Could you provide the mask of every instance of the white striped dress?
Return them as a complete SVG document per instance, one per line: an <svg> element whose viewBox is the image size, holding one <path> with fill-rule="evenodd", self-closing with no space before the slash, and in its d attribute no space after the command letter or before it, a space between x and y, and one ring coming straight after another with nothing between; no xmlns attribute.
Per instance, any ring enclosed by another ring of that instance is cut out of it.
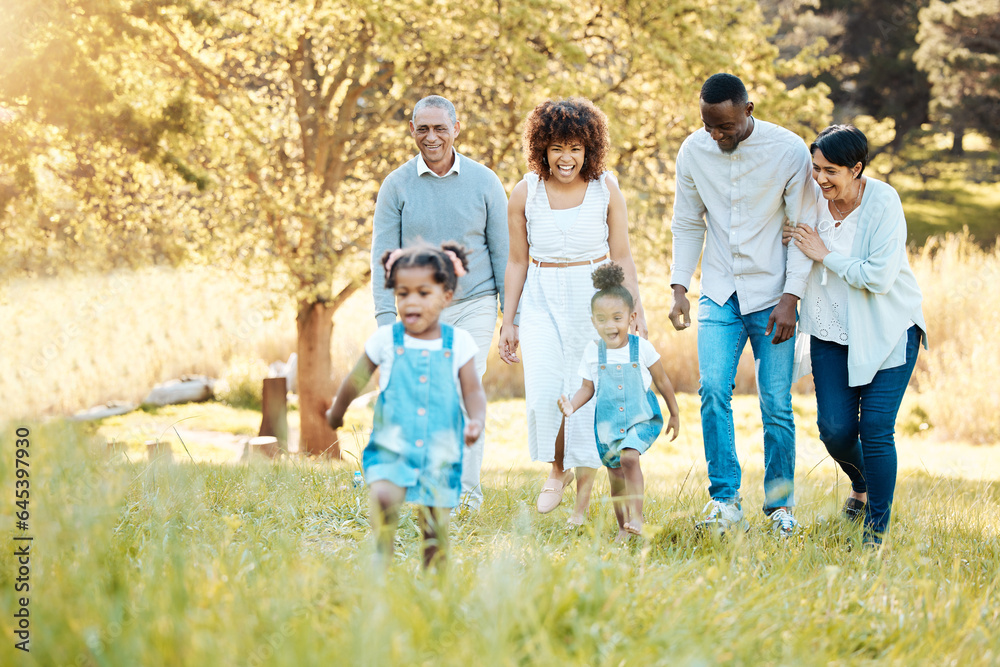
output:
<svg viewBox="0 0 1000 667"><path fill-rule="evenodd" d="M563 394L572 397L582 382L578 372L586 343L598 337L591 321L590 299L595 292L591 275L598 263L572 267L539 267L530 262L520 304L520 324L519 333L523 356L530 455L533 461L552 462L555 457L555 441L562 419L557 399ZM543 182L535 172L525 175L528 189L525 211L530 256L537 261L562 263L593 260L609 253L607 217L610 195L605 181L610 172L604 172L599 179L589 183L583 203L574 210L552 212ZM594 435L594 403L593 399L569 418L566 425L563 465L566 469L578 466L596 468L601 466Z"/></svg>

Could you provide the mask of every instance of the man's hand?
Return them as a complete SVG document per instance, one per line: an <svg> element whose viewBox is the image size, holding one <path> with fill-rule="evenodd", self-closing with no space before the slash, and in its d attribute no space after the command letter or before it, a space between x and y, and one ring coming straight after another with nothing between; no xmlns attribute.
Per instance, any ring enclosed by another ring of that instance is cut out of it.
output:
<svg viewBox="0 0 1000 667"><path fill-rule="evenodd" d="M779 344L788 340L794 336L796 323L796 305L799 299L796 295L786 293L781 296L779 303L772 309L765 331L765 335L771 335L773 328L774 334L771 344Z"/></svg>
<svg viewBox="0 0 1000 667"><path fill-rule="evenodd" d="M783 223L782 234L782 244L787 246L793 237L793 232L796 226L796 225L787 220Z"/></svg>
<svg viewBox="0 0 1000 667"><path fill-rule="evenodd" d="M687 289L680 285L673 285L673 300L672 307L669 314L669 318L675 329L681 331L691 326L690 308L690 304L686 295Z"/></svg>

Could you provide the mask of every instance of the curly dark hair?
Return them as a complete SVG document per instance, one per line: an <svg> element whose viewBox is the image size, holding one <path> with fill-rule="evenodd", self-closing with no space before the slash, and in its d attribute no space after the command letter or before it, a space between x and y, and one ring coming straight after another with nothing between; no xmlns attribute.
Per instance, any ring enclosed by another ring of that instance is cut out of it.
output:
<svg viewBox="0 0 1000 667"><path fill-rule="evenodd" d="M598 179L605 169L605 161L610 143L607 116L586 98L574 97L559 101L547 100L535 107L526 120L523 136L523 149L530 169L546 181L552 174L546 155L548 146L554 142L579 141L585 146L585 157L581 172L582 178L587 181Z"/></svg>
<svg viewBox="0 0 1000 667"><path fill-rule="evenodd" d="M612 261L597 268L592 274L593 285L598 290L591 299L591 309L598 299L605 297L615 297L621 299L629 309L630 312L634 310L634 300L632 294L624 285L625 274L623 268Z"/></svg>
<svg viewBox="0 0 1000 667"><path fill-rule="evenodd" d="M438 248L426 243L405 247L386 272L385 287L394 290L396 273L399 268L430 267L434 270L434 280L447 290L452 292L456 289L458 280L453 263L446 252L451 251L456 255L464 268L468 271L468 254L465 246L453 241L445 241ZM390 257L396 251L390 250L382 254L381 262L384 268Z"/></svg>

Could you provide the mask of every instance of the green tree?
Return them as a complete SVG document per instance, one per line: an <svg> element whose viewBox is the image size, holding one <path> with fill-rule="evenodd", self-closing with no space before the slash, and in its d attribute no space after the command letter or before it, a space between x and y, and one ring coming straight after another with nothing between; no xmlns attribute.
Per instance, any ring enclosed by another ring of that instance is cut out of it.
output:
<svg viewBox="0 0 1000 667"><path fill-rule="evenodd" d="M790 84L823 82L829 86L831 99L836 105L838 117L851 118L861 113L881 119L891 118L896 126L892 146L897 149L907 134L929 120L930 85L924 72L918 69L913 59L919 22L918 14L931 0L905 0L888 4L877 0L760 0L766 17L779 20L780 24L772 39L784 54L792 54L820 43L828 44L819 54L837 58L837 63L823 69L819 74L806 73L784 80Z"/></svg>
<svg viewBox="0 0 1000 667"><path fill-rule="evenodd" d="M914 56L915 64L926 73L931 83L933 96L931 108L936 116L947 118L953 132L952 153L962 154L962 139L966 129L975 129L985 133L996 145L1000 140L1000 0L959 0L952 2L933 1L920 12L920 27L917 39L920 45Z"/></svg>
<svg viewBox="0 0 1000 667"><path fill-rule="evenodd" d="M814 53L779 61L756 3L743 0L665 3L613 0L587 5L566 0L504 0L489 4L408 0L316 0L300 3L271 0L5 0L17 16L32 15L0 70L0 105L10 109L22 139L0 137L8 196L6 226L28 246L40 232L13 211L28 206L40 217L72 218L75 244L66 255L129 256L133 237L141 256L153 260L193 255L240 259L272 272L275 283L296 301L303 448L317 454L333 444L319 412L330 395L332 314L355 289L369 280L367 251L375 192L385 175L415 152L405 126L414 101L433 91L454 99L464 124L458 148L485 162L512 186L521 173L520 128L525 114L542 99L577 94L593 98L611 117L616 154L612 163L629 197L641 251L657 255L668 243L665 218L671 197L673 160L681 138L699 126L696 97L702 80L716 71L735 71L747 81L763 115L809 136L830 115L824 87L786 89L781 74L818 71Z"/></svg>

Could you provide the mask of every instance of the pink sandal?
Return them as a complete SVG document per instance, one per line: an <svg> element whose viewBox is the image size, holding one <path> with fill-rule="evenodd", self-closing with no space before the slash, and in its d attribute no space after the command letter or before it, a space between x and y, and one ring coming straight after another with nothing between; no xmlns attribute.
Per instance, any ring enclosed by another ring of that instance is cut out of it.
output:
<svg viewBox="0 0 1000 667"><path fill-rule="evenodd" d="M571 483L574 479L574 475L572 471L567 471L565 481L550 478L546 480L538 497L536 506L539 513L548 513L554 510L561 502L565 486Z"/></svg>

